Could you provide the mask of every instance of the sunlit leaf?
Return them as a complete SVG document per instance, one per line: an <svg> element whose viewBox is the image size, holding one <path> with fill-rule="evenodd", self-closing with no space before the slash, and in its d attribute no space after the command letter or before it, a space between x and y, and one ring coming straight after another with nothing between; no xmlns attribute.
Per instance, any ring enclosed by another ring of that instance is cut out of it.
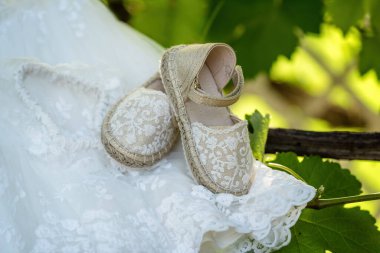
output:
<svg viewBox="0 0 380 253"><path fill-rule="evenodd" d="M251 128L252 133L249 134L250 138L251 147L252 149L253 155L257 160L262 161L263 159L264 154L265 150L265 144L266 144L269 127L270 117L267 113L264 117L259 111L255 110L255 112L251 115L246 115L246 119L247 119Z"/></svg>

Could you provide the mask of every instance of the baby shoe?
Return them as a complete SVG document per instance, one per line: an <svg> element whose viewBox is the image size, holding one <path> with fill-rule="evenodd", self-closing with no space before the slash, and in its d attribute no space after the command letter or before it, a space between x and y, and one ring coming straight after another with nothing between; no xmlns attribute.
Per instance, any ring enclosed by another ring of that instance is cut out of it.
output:
<svg viewBox="0 0 380 253"><path fill-rule="evenodd" d="M174 112L179 127L186 158L195 180L215 193L229 193L237 195L243 195L249 191L254 177L253 164L254 160L251 151L247 126L247 122L239 119L233 115L227 107L237 101L240 95L244 80L241 67L236 65L236 55L230 46L220 43L210 43L207 44L182 45L170 48L164 54L161 60L160 70L163 84ZM224 96L221 91L232 77L234 87L233 91Z"/></svg>
<svg viewBox="0 0 380 253"><path fill-rule="evenodd" d="M142 167L151 165L162 158L173 146L176 142L179 133L174 116L171 110L167 95L165 94L159 74L158 73L140 87L119 100L109 111L106 115L102 124L101 137L102 142L107 152L115 159L122 164L133 167Z"/></svg>

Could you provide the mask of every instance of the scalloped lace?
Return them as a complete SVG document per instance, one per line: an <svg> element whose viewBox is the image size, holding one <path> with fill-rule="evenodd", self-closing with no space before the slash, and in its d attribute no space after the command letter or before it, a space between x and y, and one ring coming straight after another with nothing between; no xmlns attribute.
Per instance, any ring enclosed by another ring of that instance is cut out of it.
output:
<svg viewBox="0 0 380 253"><path fill-rule="evenodd" d="M255 183L248 194L240 197L230 194L214 194L202 186L193 186L191 196L178 193L164 199L158 211L164 218L163 223L176 232L170 235L184 248L190 248L199 247L201 241L191 241L184 239L201 234L205 234L209 231L219 232L228 233L235 236L236 243L226 249L226 252L250 252L258 253L269 252L287 245L290 241L291 237L290 227L295 224L307 202L314 197L315 189L304 184L285 173L272 170L259 162L257 162L255 168L257 172ZM184 220L190 229L180 232L176 231ZM225 242L216 240L222 246Z"/></svg>

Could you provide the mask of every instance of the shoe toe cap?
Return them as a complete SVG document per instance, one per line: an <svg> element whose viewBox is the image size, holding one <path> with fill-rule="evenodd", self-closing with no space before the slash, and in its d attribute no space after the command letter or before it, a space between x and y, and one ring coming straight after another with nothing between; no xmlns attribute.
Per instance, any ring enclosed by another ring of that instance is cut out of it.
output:
<svg viewBox="0 0 380 253"><path fill-rule="evenodd" d="M240 195L248 192L253 180L254 172L253 164L254 160L250 146L247 128L245 122L241 123L231 127L222 128L215 128L209 127L199 124L193 124L192 129L195 142L195 147L197 151L200 162L209 179L211 184L214 184L209 188L214 188L214 191L231 193Z"/></svg>
<svg viewBox="0 0 380 253"><path fill-rule="evenodd" d="M121 150L130 156L145 161L150 159L157 160L157 156L161 157L162 154L166 153L176 139L178 131L175 125L174 115L172 113L169 102L166 95L162 92L144 88L140 88L120 101L111 111L106 130L115 145Z"/></svg>

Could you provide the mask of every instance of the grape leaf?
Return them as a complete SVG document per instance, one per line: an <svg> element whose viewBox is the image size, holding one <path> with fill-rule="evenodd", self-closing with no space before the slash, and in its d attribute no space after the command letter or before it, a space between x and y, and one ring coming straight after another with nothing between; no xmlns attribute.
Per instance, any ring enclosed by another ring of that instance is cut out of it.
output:
<svg viewBox="0 0 380 253"><path fill-rule="evenodd" d="M296 225L291 229L292 233L292 239L289 245L277 251L281 253L323 253L328 250L334 253L375 253L380 252L380 234L375 225L375 219L366 211L362 211L358 207L352 208L346 208L339 206L319 210L305 209L302 213ZM360 194L361 183L346 169L342 169L338 163L324 161L320 158L315 156L305 158L299 162L295 153L280 153L273 162L285 165L291 168L305 179L307 183L317 187L321 185L325 186L324 198L331 198L352 195Z"/></svg>
<svg viewBox="0 0 380 253"><path fill-rule="evenodd" d="M326 6L327 12L332 16L332 22L340 28L346 33L350 28L350 27L355 25L363 18L365 14L364 5L364 0L330 0L326 2Z"/></svg>
<svg viewBox="0 0 380 253"><path fill-rule="evenodd" d="M246 115L246 120L248 121L249 125L249 129L251 130L249 134L251 148L252 148L253 155L257 160L262 161L264 161L263 160L269 127L270 116L267 113L264 117L259 111L255 110L255 112L251 115Z"/></svg>
<svg viewBox="0 0 380 253"><path fill-rule="evenodd" d="M361 183L351 174L349 170L341 168L339 163L327 161L323 161L320 157L316 156L304 157L300 163L295 153L280 153L273 162L284 165L295 171L299 175L310 185L318 189L322 185L324 186L325 190L322 196L324 198L330 198L357 195L361 193Z"/></svg>
<svg viewBox="0 0 380 253"><path fill-rule="evenodd" d="M269 71L272 64L277 58L281 54L289 57L299 42L295 33L295 28L300 28L306 32L319 32L319 27L322 21L322 14L323 4L321 0L308 1L300 0L285 0L281 1L271 0L257 0L253 1L243 0L226 0L213 21L208 33L208 39L216 41L223 41L229 44L236 50L240 65L244 67L246 77L252 77L260 71ZM211 3L211 11L218 6L219 1L215 0Z"/></svg>
<svg viewBox="0 0 380 253"><path fill-rule="evenodd" d="M205 24L207 12L207 2L204 0L194 0L190 1L184 0L171 1L163 0L139 0L137 1L128 1L126 2L128 10L131 12L132 16L130 23L133 27L155 40L163 46L168 47L177 44L202 42L202 31Z"/></svg>
<svg viewBox="0 0 380 253"><path fill-rule="evenodd" d="M289 245L278 251L280 253L323 253L328 250L334 253L376 253L380 252L380 234L375 225L375 219L366 211L361 211L358 207L352 208L333 207L320 210L314 210L308 209L304 210L296 225L292 229L292 240Z"/></svg>

